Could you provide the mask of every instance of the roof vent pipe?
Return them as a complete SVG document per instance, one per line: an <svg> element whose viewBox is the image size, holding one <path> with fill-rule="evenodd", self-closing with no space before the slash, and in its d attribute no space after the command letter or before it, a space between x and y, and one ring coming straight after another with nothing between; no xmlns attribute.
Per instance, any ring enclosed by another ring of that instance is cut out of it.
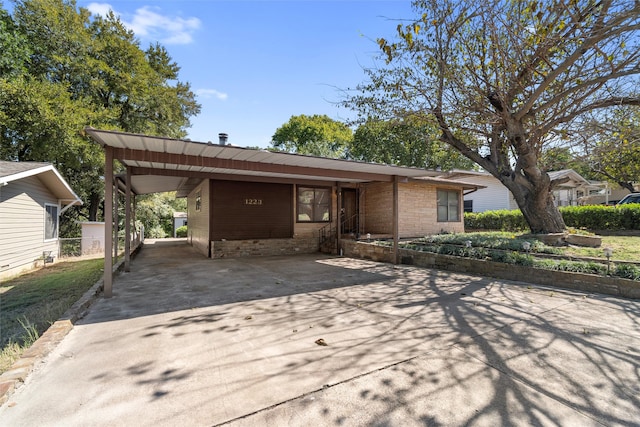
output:
<svg viewBox="0 0 640 427"><path fill-rule="evenodd" d="M222 146L226 145L228 138L228 134L226 133L219 133L219 145Z"/></svg>

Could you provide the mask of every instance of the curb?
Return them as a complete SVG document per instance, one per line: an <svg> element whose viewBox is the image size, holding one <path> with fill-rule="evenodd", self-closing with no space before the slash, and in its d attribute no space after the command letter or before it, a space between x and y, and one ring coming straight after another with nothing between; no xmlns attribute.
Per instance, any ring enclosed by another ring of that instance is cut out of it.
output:
<svg viewBox="0 0 640 427"><path fill-rule="evenodd" d="M104 278L101 278L55 322L35 341L9 369L0 375L0 406L4 405L12 394L24 383L28 375L35 369L36 365L44 360L59 344L63 339L73 328L76 322L86 315L90 307L98 298L103 290ZM113 266L113 271L118 272L124 265L123 259Z"/></svg>

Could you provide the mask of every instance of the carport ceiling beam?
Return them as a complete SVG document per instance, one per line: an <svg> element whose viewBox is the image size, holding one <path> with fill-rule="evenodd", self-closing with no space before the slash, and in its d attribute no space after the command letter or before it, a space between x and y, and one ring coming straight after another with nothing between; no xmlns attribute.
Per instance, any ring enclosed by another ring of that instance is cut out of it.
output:
<svg viewBox="0 0 640 427"><path fill-rule="evenodd" d="M181 154L176 154L138 150L134 150L126 148L113 148L115 158L123 162L132 161L158 163L169 165L178 165L217 169L228 169L242 171L310 176L320 176L337 179L348 179L368 181L381 181L390 182L394 179L392 175L388 175L354 171L319 168L247 161L206 157Z"/></svg>

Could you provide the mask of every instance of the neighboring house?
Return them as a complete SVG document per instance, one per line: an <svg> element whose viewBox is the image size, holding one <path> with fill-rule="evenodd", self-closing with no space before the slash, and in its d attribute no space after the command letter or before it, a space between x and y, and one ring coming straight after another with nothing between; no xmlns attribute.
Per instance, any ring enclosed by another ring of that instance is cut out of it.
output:
<svg viewBox="0 0 640 427"><path fill-rule="evenodd" d="M334 159L230 146L221 141L220 145L86 128L87 133L117 160L127 168L128 174L118 175L122 183L130 176L130 189L134 195L165 191L176 191L178 197L187 197L188 229L188 242L201 253L211 258L306 253L316 252L322 248L339 253L341 239L365 237L397 239L446 232L463 232L462 192L479 186L436 177L442 172L420 169Z"/></svg>
<svg viewBox="0 0 640 427"><path fill-rule="evenodd" d="M0 278L6 278L39 266L49 257L57 258L59 249L58 232L60 215L71 206L83 203L64 179L50 163L0 161Z"/></svg>
<svg viewBox="0 0 640 427"><path fill-rule="evenodd" d="M186 212L174 212L173 217L173 235L174 239L177 235L176 234L176 230L181 227L187 225L187 220L188 216Z"/></svg>
<svg viewBox="0 0 640 427"><path fill-rule="evenodd" d="M477 171L453 170L440 177L459 180L484 186L476 191L464 194L464 212L482 212L490 210L506 210L519 209L510 191L496 178L487 172ZM579 204L579 198L584 194L602 190L602 183L596 183L588 181L572 169L548 172L551 180L567 179L566 181L558 185L553 191L556 206L574 206Z"/></svg>
<svg viewBox="0 0 640 427"><path fill-rule="evenodd" d="M624 198L626 196L631 193L628 189L620 187L615 184L610 186L607 182L591 182L599 188L589 190L589 192L578 194L578 203L581 205L595 205L599 204L610 205L614 205ZM634 188L636 192L640 192L640 184L636 184Z"/></svg>
<svg viewBox="0 0 640 427"><path fill-rule="evenodd" d="M482 212L490 210L507 210L518 209L516 202L508 189L497 179L487 172L459 170L453 170L442 174L443 178L460 180L480 185L485 187L472 192L465 193L464 198L464 212Z"/></svg>

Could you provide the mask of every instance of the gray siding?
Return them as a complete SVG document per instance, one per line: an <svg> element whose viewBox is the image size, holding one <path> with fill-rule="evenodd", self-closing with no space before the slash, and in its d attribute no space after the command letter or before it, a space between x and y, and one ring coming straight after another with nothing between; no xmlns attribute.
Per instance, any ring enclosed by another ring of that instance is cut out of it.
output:
<svg viewBox="0 0 640 427"><path fill-rule="evenodd" d="M37 177L30 177L11 182L6 186L0 188L0 277L5 277L34 267L38 260L42 258L43 251L52 251L53 255L57 256L58 246L58 240L45 242L44 226L45 222L45 203L57 205L60 210L59 202L46 188Z"/></svg>

